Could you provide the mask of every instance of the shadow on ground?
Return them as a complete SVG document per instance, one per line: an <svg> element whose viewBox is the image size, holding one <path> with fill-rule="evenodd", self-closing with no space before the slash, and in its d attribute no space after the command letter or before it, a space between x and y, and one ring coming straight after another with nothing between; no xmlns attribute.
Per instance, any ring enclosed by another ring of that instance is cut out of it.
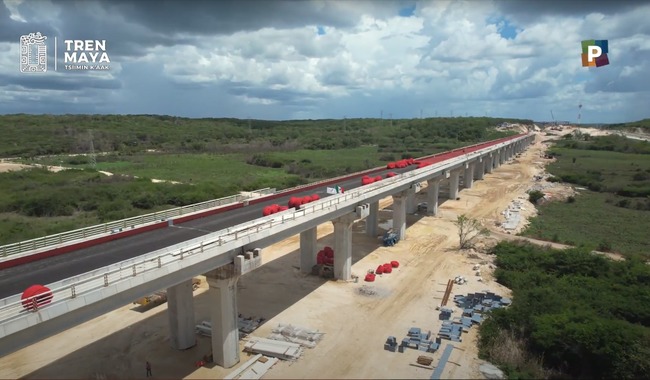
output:
<svg viewBox="0 0 650 380"><path fill-rule="evenodd" d="M123 378L143 378L146 374L145 361L151 361L153 378L185 378L196 370L195 363L211 353L211 343L210 338L197 335L197 345L181 352L170 347L166 306L148 307L134 307L126 311L148 314L147 318L117 331L61 358L23 377L27 379L60 378L81 378L100 379ZM268 321L314 291L328 280L300 273L300 250L295 250L266 264L253 272L241 277L238 284L238 312L245 317L262 318ZM365 235L365 221L354 224L352 263L356 263L383 244L380 236L372 237ZM208 292L195 295L195 319L197 323L204 320L210 320ZM333 246L333 234L329 234L318 239L318 249L328 245ZM407 221L410 226L424 215L409 215ZM391 217L390 212L382 211L380 217ZM75 339L73 330L69 330L70 339ZM246 354L241 354L241 361L247 360ZM380 228L378 236L386 232Z"/></svg>

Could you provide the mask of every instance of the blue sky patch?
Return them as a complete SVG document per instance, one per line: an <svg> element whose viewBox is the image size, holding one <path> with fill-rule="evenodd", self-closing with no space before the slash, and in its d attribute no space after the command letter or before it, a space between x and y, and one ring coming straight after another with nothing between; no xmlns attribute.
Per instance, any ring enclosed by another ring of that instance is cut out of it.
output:
<svg viewBox="0 0 650 380"><path fill-rule="evenodd" d="M413 16L416 8L416 7L415 3L414 5L408 6L400 9L398 13L399 16L404 17L409 17Z"/></svg>

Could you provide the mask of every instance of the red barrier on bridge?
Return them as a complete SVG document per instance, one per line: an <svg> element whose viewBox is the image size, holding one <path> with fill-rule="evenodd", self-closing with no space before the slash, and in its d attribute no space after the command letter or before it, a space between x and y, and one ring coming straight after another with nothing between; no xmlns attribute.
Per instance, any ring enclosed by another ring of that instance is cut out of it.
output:
<svg viewBox="0 0 650 380"><path fill-rule="evenodd" d="M39 253L10 260L4 262L0 262L0 269L4 269L63 254L101 244L107 242L166 227L169 224L166 221L143 227L136 228L102 237L81 242ZM271 200L300 192L305 192L317 188L330 185L334 185L344 181L358 177L362 174L369 176L386 170L386 165L382 167L371 169L330 180L283 191L271 195L250 200L248 204L252 205ZM427 156L417 159L419 163L431 164L439 162L466 154L474 152L481 149L517 138L527 134L520 134L515 136L511 136L487 142L472 145L447 152L443 152ZM174 219L174 224L179 224L217 214L244 207L242 203L236 204L199 213Z"/></svg>

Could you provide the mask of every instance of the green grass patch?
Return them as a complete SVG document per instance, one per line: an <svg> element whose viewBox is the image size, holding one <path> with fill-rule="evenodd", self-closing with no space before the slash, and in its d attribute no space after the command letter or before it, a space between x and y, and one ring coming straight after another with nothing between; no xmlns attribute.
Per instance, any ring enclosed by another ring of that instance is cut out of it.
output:
<svg viewBox="0 0 650 380"><path fill-rule="evenodd" d="M531 220L529 227L521 235L574 245L583 245L591 249L601 249L609 246L613 252L618 252L625 255L641 255L650 259L650 241L647 236L650 229L650 212L630 209L615 206L615 202L607 202L611 198L624 199L615 196L588 191L584 191L575 197L575 202L548 202L538 207L540 215Z"/></svg>
<svg viewBox="0 0 650 380"><path fill-rule="evenodd" d="M567 182L584 186L596 191L603 191L638 197L650 196L650 155L623 153L608 151L602 151L560 148L552 148L551 153L557 156L557 161L548 165L547 170L553 175Z"/></svg>

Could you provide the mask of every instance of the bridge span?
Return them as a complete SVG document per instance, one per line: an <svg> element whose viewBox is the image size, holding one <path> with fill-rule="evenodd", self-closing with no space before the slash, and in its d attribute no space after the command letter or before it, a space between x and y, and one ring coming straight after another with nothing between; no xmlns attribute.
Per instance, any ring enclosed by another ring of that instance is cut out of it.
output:
<svg viewBox="0 0 650 380"><path fill-rule="evenodd" d="M171 343L175 349L186 349L196 345L192 284L193 276L204 274L209 284L208 296L213 299L211 312L213 358L218 365L229 368L239 362L236 285L240 276L261 266L262 248L300 233L301 271L309 273L317 261L316 226L332 220L334 227L334 274L337 279L347 281L351 279L352 225L356 220L366 219L366 233L377 236L378 201L388 196L393 196L393 226L400 238L406 239L406 214L416 212L415 195L423 182L427 182L427 214L437 214L440 182L446 178L449 183L449 197L454 200L458 195L461 175L465 189L524 149L534 140L534 135L518 135L419 159L432 165L417 169L407 168L397 170L375 169L376 174L395 170L399 175L360 187L360 173L253 199L247 199L218 211L211 211L212 216L188 221L179 226L173 218L166 220L164 227L55 256L49 256L42 250L30 256L30 262L4 269L0 273L0 319L0 355L4 355L113 310L160 289L167 288ZM50 304L30 310L24 307L19 293L34 283L46 284L52 290L53 298ZM302 206L300 210L292 209L261 218L263 206L276 203L285 204L291 196L318 193L323 199ZM339 184L347 190L342 194L329 195L325 192L327 184Z"/></svg>

